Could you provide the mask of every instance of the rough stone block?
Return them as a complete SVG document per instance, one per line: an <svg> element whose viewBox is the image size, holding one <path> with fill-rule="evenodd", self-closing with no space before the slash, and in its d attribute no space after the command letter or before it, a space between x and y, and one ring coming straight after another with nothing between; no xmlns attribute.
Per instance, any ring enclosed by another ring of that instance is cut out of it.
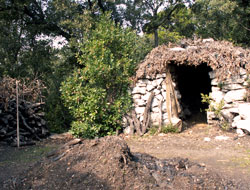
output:
<svg viewBox="0 0 250 190"><path fill-rule="evenodd" d="M216 76L216 72L215 71L211 71L210 73L209 71L209 75L210 79L214 79Z"/></svg>
<svg viewBox="0 0 250 190"><path fill-rule="evenodd" d="M145 83L136 83L136 87L146 87L148 85Z"/></svg>
<svg viewBox="0 0 250 190"><path fill-rule="evenodd" d="M237 132L238 136L244 136L245 134L242 129L236 129L236 134Z"/></svg>
<svg viewBox="0 0 250 190"><path fill-rule="evenodd" d="M147 79L139 79L137 83L142 84L148 84L149 82L149 80Z"/></svg>
<svg viewBox="0 0 250 190"><path fill-rule="evenodd" d="M166 78L166 73L162 73L164 74L158 74L156 75L156 79L162 78Z"/></svg>
<svg viewBox="0 0 250 190"><path fill-rule="evenodd" d="M233 129L234 128L237 128L237 124L241 119L242 118L238 115L239 116L234 117L232 124Z"/></svg>
<svg viewBox="0 0 250 190"><path fill-rule="evenodd" d="M242 119L246 120L250 119L250 103L241 103L243 104L239 104L239 115L240 115ZM250 123L249 124L250 126Z"/></svg>
<svg viewBox="0 0 250 190"><path fill-rule="evenodd" d="M148 84L147 87L147 91L149 91L149 92L153 90L153 89L156 87L150 84Z"/></svg>
<svg viewBox="0 0 250 190"><path fill-rule="evenodd" d="M216 92L221 90L220 89L219 87L212 86L212 92Z"/></svg>
<svg viewBox="0 0 250 190"><path fill-rule="evenodd" d="M152 123L157 125L158 123L159 125L159 113L150 112L150 115Z"/></svg>
<svg viewBox="0 0 250 190"><path fill-rule="evenodd" d="M155 98L159 101L163 100L163 96L160 94L156 95Z"/></svg>
<svg viewBox="0 0 250 190"><path fill-rule="evenodd" d="M159 102L154 96L152 103L152 109L154 107L158 107L159 106Z"/></svg>
<svg viewBox="0 0 250 190"><path fill-rule="evenodd" d="M157 82L158 87L160 85L161 85L164 80L165 79L161 78L156 80Z"/></svg>
<svg viewBox="0 0 250 190"><path fill-rule="evenodd" d="M135 102L135 104L141 107L144 106L146 106L146 101L145 101L142 99L137 99L133 101Z"/></svg>
<svg viewBox="0 0 250 190"><path fill-rule="evenodd" d="M162 95L165 101L166 99L166 92L165 92L163 93L162 94Z"/></svg>
<svg viewBox="0 0 250 190"><path fill-rule="evenodd" d="M146 101L149 99L150 95L150 93L148 92L143 96L140 98Z"/></svg>
<svg viewBox="0 0 250 190"><path fill-rule="evenodd" d="M207 114L207 118L208 122L214 119L215 117L216 119L215 113L213 112L208 111Z"/></svg>
<svg viewBox="0 0 250 190"><path fill-rule="evenodd" d="M236 127L239 129L243 129L248 131L249 133L250 131L250 119L246 119L248 120L241 120L236 123Z"/></svg>
<svg viewBox="0 0 250 190"><path fill-rule="evenodd" d="M157 113L159 113L159 108L157 107L153 107L152 110L152 112Z"/></svg>
<svg viewBox="0 0 250 190"><path fill-rule="evenodd" d="M239 76L238 74L237 76L233 76L225 81L224 83L227 84L243 84L245 80L244 78Z"/></svg>
<svg viewBox="0 0 250 190"><path fill-rule="evenodd" d="M134 87L132 93L133 94L146 94L146 88L144 87Z"/></svg>
<svg viewBox="0 0 250 190"><path fill-rule="evenodd" d="M145 107L136 107L135 110L136 113L139 114L143 114L145 109Z"/></svg>
<svg viewBox="0 0 250 190"><path fill-rule="evenodd" d="M154 92L156 96L160 94L161 92L161 91L157 89L154 89L153 93Z"/></svg>
<svg viewBox="0 0 250 190"><path fill-rule="evenodd" d="M233 115L231 111L230 113L230 109L225 109L221 111L222 116L228 121L231 122L233 121L234 115Z"/></svg>
<svg viewBox="0 0 250 190"><path fill-rule="evenodd" d="M233 90L244 89L244 86L240 84L228 84L224 86L223 85L223 89L228 90Z"/></svg>
<svg viewBox="0 0 250 190"><path fill-rule="evenodd" d="M231 102L244 100L246 93L246 89L242 89L238 90L235 90L227 92L224 98L224 99L226 102L227 103L231 103Z"/></svg>
<svg viewBox="0 0 250 190"><path fill-rule="evenodd" d="M230 113L235 114L233 115L239 114L239 110L238 107L232 107L228 109Z"/></svg>
<svg viewBox="0 0 250 190"><path fill-rule="evenodd" d="M134 94L133 97L134 101L136 99L140 99L141 97L141 95L139 94Z"/></svg>
<svg viewBox="0 0 250 190"><path fill-rule="evenodd" d="M217 78L215 78L211 81L211 85L216 86L220 83L219 82Z"/></svg>
<svg viewBox="0 0 250 190"><path fill-rule="evenodd" d="M224 98L225 95L226 94L221 91L212 91L210 94L211 98L217 103L221 102Z"/></svg>
<svg viewBox="0 0 250 190"><path fill-rule="evenodd" d="M164 81L162 84L162 89L166 91L166 83Z"/></svg>
<svg viewBox="0 0 250 190"><path fill-rule="evenodd" d="M163 120L167 120L168 119L168 115L169 114L165 113L163 115Z"/></svg>

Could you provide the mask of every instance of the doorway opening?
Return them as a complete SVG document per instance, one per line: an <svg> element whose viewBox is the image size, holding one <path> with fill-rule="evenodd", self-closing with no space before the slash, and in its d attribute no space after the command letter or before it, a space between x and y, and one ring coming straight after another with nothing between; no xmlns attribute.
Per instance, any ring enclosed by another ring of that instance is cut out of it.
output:
<svg viewBox="0 0 250 190"><path fill-rule="evenodd" d="M209 94L211 91L211 80L209 76L209 72L213 70L204 63L198 66L194 66L180 65L175 67L175 71L177 86L178 90L179 89L181 96L181 102L180 102L184 112L184 116L187 115L193 116L198 114L199 115L206 121L206 114L205 109L208 108L208 105L203 103L202 102L201 94ZM189 112L189 114L185 114L185 112Z"/></svg>

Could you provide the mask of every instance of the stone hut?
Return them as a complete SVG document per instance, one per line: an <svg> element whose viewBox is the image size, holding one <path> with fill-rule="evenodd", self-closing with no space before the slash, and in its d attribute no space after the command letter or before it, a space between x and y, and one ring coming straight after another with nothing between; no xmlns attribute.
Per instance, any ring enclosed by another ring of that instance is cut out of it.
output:
<svg viewBox="0 0 250 190"><path fill-rule="evenodd" d="M152 50L138 66L136 73L133 79L134 84L131 90L134 104L134 109L124 119L125 131L132 134L135 132L141 135L145 133L148 127L155 125L159 127L170 124L179 128L180 132L182 127L182 121L194 114L206 109L207 113L207 122L212 125L214 124L229 128L236 128L238 133L250 132L250 79L249 75L250 71L250 50L234 46L231 43L223 41L215 41L212 39L202 39L194 41L188 40L183 41L179 46L168 46L162 45ZM210 104L203 104L204 101Z"/></svg>

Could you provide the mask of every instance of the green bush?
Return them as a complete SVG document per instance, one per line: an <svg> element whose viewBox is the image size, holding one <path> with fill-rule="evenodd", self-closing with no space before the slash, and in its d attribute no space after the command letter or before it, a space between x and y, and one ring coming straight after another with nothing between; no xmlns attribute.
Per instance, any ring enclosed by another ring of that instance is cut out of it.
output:
<svg viewBox="0 0 250 190"><path fill-rule="evenodd" d="M114 134L117 129L120 129L123 115L131 108L132 102L128 90L130 83L129 79L134 72L136 59L134 52L136 47L136 43L137 37L135 33L129 30L124 30L109 19L109 15L101 16L99 21L96 25L94 30L88 35L81 45L80 53L77 56L78 63L80 68L75 69L73 74L64 82L63 82L61 87L62 97L65 103L65 105L70 111L74 119L71 129L72 133L76 136L92 138L98 136L102 136Z"/></svg>

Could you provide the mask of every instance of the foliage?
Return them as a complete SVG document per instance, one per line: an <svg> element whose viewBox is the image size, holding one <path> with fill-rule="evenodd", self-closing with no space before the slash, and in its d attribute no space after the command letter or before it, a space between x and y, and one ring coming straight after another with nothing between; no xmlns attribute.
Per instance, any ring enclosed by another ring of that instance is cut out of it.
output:
<svg viewBox="0 0 250 190"><path fill-rule="evenodd" d="M101 17L95 28L88 37L82 44L81 51L78 55L78 63L81 68L76 68L73 73L62 85L61 89L62 93L62 97L73 116L75 120L72 124L72 133L77 136L88 137L92 138L96 136L102 136L112 134L121 127L121 121L123 114L129 110L131 105L131 99L128 93L128 89L130 82L129 78L132 74L136 65L135 62L134 53L137 41L136 36L132 31L124 30L113 22L109 20L108 15L107 15Z"/></svg>
<svg viewBox="0 0 250 190"><path fill-rule="evenodd" d="M148 0L136 1L128 0L124 0L120 2L125 5L126 5L127 9L128 10L123 11L124 13L124 17L131 27L138 30L139 33L142 29L146 34L153 34L154 44L155 47L159 45L158 32L159 28L163 27L167 30L169 30L170 26L175 24L172 19L174 14L178 13L178 11L185 7L184 3L189 1L181 0L174 1L162 0L158 0L154 1Z"/></svg>
<svg viewBox="0 0 250 190"><path fill-rule="evenodd" d="M235 42L240 44L249 45L249 33L250 35L249 17L250 9L249 2L245 4L240 3L244 1L226 0L197 0L192 8L194 14L194 23L196 27L195 33L200 36L204 38L212 37L217 40L226 40Z"/></svg>
<svg viewBox="0 0 250 190"><path fill-rule="evenodd" d="M225 106L224 100L222 100L218 103L215 102L209 95L201 93L202 103L205 103L209 105L208 109L205 110L208 111L214 112L214 113L216 117L220 117L221 116L221 112L223 108L224 104Z"/></svg>
<svg viewBox="0 0 250 190"><path fill-rule="evenodd" d="M46 115L45 115L50 131L58 133L63 132L69 130L71 121L72 121L72 117L68 110L64 105L62 100L61 97L60 87L62 82L63 81L69 76L71 72L74 68L71 62L71 55L72 53L70 49L66 47L63 47L57 54L57 58L53 60L52 70L54 71L53 74L48 77L46 85L47 87L46 97L45 101L46 101L45 111Z"/></svg>

